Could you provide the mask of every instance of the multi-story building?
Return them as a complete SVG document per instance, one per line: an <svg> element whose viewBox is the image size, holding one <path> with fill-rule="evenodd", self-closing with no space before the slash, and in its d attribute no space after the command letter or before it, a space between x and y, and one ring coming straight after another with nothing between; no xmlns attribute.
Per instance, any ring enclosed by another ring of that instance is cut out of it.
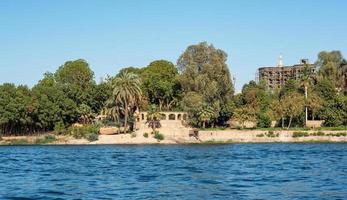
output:
<svg viewBox="0 0 347 200"><path fill-rule="evenodd" d="M258 69L258 81L264 81L268 87L270 89L281 88L288 80L292 79L296 80L300 79L303 74L305 67L309 67L308 68L310 74L314 74L315 73L315 69L314 65L309 63L308 59L301 59L299 64L297 64L290 66L284 66L283 63L282 56L280 56L278 64L276 67L262 67Z"/></svg>

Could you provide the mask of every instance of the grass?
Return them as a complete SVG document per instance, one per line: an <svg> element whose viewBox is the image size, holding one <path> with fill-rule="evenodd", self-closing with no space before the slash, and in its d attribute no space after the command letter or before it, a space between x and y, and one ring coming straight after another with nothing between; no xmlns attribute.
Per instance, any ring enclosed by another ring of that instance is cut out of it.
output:
<svg viewBox="0 0 347 200"><path fill-rule="evenodd" d="M28 140L26 139L10 139L12 140L8 140L6 144L9 145L28 145L30 144Z"/></svg>
<svg viewBox="0 0 347 200"><path fill-rule="evenodd" d="M226 141L224 141L210 140L202 142L201 144L227 144L236 143L232 140L230 139Z"/></svg>

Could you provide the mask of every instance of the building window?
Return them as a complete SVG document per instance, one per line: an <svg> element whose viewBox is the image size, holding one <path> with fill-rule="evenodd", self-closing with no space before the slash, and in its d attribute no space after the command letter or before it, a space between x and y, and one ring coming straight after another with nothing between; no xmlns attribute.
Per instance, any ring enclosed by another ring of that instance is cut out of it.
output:
<svg viewBox="0 0 347 200"><path fill-rule="evenodd" d="M178 114L177 119L179 120L183 120L180 118L182 118L181 114Z"/></svg>
<svg viewBox="0 0 347 200"><path fill-rule="evenodd" d="M170 114L169 116L169 120L175 120L175 118L176 118L174 114Z"/></svg>

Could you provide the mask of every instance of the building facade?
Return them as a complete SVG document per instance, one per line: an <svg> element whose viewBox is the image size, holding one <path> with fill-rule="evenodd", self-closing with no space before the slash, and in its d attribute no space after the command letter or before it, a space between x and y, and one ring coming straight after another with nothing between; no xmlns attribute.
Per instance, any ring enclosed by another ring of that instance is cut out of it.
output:
<svg viewBox="0 0 347 200"><path fill-rule="evenodd" d="M258 81L264 81L267 86L270 89L282 88L286 82L287 81L292 79L297 80L301 78L303 74L306 67L307 67L309 73L313 75L315 73L315 69L314 65L309 63L310 62L306 59L301 59L299 64L297 64L290 66L284 66L283 63L282 57L280 56L278 64L276 67L262 67L258 69Z"/></svg>

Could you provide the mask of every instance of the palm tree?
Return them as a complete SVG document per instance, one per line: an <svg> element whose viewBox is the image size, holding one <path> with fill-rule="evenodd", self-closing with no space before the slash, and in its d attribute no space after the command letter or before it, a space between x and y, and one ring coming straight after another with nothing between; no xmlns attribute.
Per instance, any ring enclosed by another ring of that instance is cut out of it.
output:
<svg viewBox="0 0 347 200"><path fill-rule="evenodd" d="M201 121L203 125L204 130L206 126L206 125L210 120L214 118L215 114L212 108L208 107L209 106L204 106L198 113L198 117L199 121Z"/></svg>
<svg viewBox="0 0 347 200"><path fill-rule="evenodd" d="M124 133L126 133L128 126L128 121L129 115L134 109L134 108L138 106L142 95L142 92L140 86L140 79L137 75L133 73L128 73L127 71L123 71L118 77L116 77L113 83L113 94L112 101L116 104L121 105L123 106L124 122Z"/></svg>
<svg viewBox="0 0 347 200"><path fill-rule="evenodd" d="M146 123L148 123L148 125L151 129L152 127L152 133L154 134L156 130L156 128L160 128L161 127L160 120L162 116L162 114L160 113L155 105L152 105L147 115L147 119Z"/></svg>
<svg viewBox="0 0 347 200"><path fill-rule="evenodd" d="M307 103L308 95L308 89L311 84L312 80L312 74L310 70L310 67L306 64L304 67L303 73L301 77L300 84L303 88L304 86L305 98L305 126L307 125L308 115L308 101Z"/></svg>
<svg viewBox="0 0 347 200"><path fill-rule="evenodd" d="M105 115L109 116L113 121L114 122L116 122L116 126L118 127L118 132L120 132L120 125L121 127L120 121L121 115L123 111L122 109L122 105L116 102L115 103L113 98L112 98L108 100L107 100L105 104L105 108L102 110L102 114Z"/></svg>

